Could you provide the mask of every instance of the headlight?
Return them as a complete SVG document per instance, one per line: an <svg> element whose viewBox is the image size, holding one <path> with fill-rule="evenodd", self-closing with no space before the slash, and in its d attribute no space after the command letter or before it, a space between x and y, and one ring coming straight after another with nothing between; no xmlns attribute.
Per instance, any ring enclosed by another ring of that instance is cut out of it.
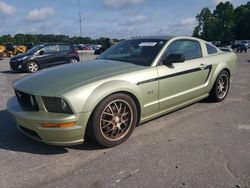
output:
<svg viewBox="0 0 250 188"><path fill-rule="evenodd" d="M21 61L26 59L28 57L26 56L23 57L16 60L19 61Z"/></svg>
<svg viewBox="0 0 250 188"><path fill-rule="evenodd" d="M71 109L65 100L61 98L55 97L42 97L43 102L48 112L60 113L73 114L72 110Z"/></svg>

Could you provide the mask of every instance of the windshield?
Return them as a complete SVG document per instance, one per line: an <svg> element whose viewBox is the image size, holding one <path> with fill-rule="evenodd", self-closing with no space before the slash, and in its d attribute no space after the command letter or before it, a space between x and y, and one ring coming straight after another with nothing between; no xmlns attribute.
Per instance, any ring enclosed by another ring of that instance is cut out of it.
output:
<svg viewBox="0 0 250 188"><path fill-rule="evenodd" d="M144 66L150 66L157 55L166 42L166 40L150 39L132 39L134 40L129 40L123 41L113 46L101 54L97 59L102 59L120 61L131 63Z"/></svg>
<svg viewBox="0 0 250 188"><path fill-rule="evenodd" d="M29 54L33 54L39 50L43 45L38 45L32 48L25 53Z"/></svg>

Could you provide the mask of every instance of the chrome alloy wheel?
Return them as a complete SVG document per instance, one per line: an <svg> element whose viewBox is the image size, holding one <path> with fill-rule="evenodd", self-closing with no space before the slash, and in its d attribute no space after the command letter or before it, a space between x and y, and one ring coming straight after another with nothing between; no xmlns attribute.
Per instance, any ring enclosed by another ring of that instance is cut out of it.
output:
<svg viewBox="0 0 250 188"><path fill-rule="evenodd" d="M223 98L226 96L228 90L229 82L228 76L226 74L222 74L217 83L217 91L216 89L218 97L218 98L222 99Z"/></svg>
<svg viewBox="0 0 250 188"><path fill-rule="evenodd" d="M28 71L32 73L37 72L38 68L39 68L37 63L33 62L30 62L28 65Z"/></svg>
<svg viewBox="0 0 250 188"><path fill-rule="evenodd" d="M126 136L126 135L129 131L133 121L134 116L133 118L132 107L126 101L122 100L115 100L108 104L104 109L101 115L100 122L100 127L102 135L108 140L111 141L116 141L121 139Z"/></svg>

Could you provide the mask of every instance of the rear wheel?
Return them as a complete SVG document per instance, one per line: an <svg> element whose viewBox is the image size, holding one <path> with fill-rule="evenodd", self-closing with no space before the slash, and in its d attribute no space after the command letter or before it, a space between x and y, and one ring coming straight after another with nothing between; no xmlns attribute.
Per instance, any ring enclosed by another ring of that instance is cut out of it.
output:
<svg viewBox="0 0 250 188"><path fill-rule="evenodd" d="M132 133L137 123L137 109L135 103L132 98L127 95L123 94L114 94L109 96L99 103L99 104L95 109L92 116L90 127L91 135L92 139L97 143L106 147L113 147L120 144L126 140Z"/></svg>
<svg viewBox="0 0 250 188"><path fill-rule="evenodd" d="M28 63L27 64L27 72L32 73L37 72L39 70L39 66L37 62L32 61Z"/></svg>
<svg viewBox="0 0 250 188"><path fill-rule="evenodd" d="M223 101L226 97L228 93L229 89L230 83L229 73L226 71L222 71L218 76L210 93L210 99L215 102L219 102Z"/></svg>

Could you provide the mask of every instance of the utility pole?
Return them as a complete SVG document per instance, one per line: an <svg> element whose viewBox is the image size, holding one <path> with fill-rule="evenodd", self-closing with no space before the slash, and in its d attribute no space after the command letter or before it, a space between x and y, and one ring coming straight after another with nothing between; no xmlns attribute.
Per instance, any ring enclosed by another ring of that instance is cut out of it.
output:
<svg viewBox="0 0 250 188"><path fill-rule="evenodd" d="M81 12L80 0L78 0L79 10L79 21L80 33L80 37L82 37L82 18L81 14L80 10Z"/></svg>
<svg viewBox="0 0 250 188"><path fill-rule="evenodd" d="M80 31L80 37L82 37L82 19L80 11L79 13L79 17Z"/></svg>

